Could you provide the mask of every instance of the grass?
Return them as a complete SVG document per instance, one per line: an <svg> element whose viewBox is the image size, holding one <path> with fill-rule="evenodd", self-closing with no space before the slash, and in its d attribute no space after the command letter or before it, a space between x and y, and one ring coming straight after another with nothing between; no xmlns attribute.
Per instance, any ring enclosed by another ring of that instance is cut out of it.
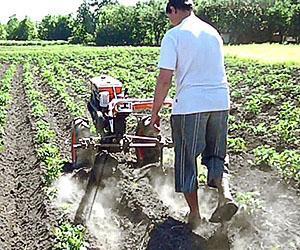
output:
<svg viewBox="0 0 300 250"><path fill-rule="evenodd" d="M300 64L300 45L293 45L271 44L249 44L247 45L243 45L225 46L225 55L236 56L236 57L252 59L258 60L262 62L269 63L289 63Z"/></svg>

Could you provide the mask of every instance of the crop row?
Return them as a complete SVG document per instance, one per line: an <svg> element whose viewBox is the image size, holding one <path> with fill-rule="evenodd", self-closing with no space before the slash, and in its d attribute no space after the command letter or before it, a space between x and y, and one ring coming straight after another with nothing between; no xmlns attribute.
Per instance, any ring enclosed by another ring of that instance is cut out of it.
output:
<svg viewBox="0 0 300 250"><path fill-rule="evenodd" d="M34 74L38 69L27 62L24 66L24 75L23 80L26 90L26 94L29 100L33 116L35 118L36 134L35 142L38 146L37 151L38 156L46 170L45 172L44 179L48 189L44 191L51 197L55 196L55 191L51 187L54 181L60 176L63 162L59 149L55 144L56 132L50 128L50 124L44 119L48 109L43 105L43 95L38 91L34 85ZM55 239L53 249L80 249L80 247L86 246L85 237L85 228L79 225L75 226L66 221L61 221L54 229Z"/></svg>
<svg viewBox="0 0 300 250"><path fill-rule="evenodd" d="M0 81L0 151L4 151L4 143L3 139L4 131L6 125L8 109L11 102L11 96L10 91L11 93L11 87L14 77L16 70L16 65L11 65L3 77Z"/></svg>
<svg viewBox="0 0 300 250"><path fill-rule="evenodd" d="M45 181L49 187L59 176L62 164L62 161L58 147L55 146L55 139L56 135L54 131L50 129L50 124L44 120L44 117L48 111L42 101L43 95L38 91L36 89L33 83L34 81L33 72L37 69L31 66L28 62L24 66L24 75L23 80L25 87L27 96L30 102L32 113L35 118L36 126L36 142L38 146L38 151L37 149L38 156L45 166L46 171L45 176Z"/></svg>
<svg viewBox="0 0 300 250"><path fill-rule="evenodd" d="M60 98L72 115L77 116L83 116L85 113L84 105L81 101L77 101L69 95L68 90L68 84L64 81L58 79L59 77L63 77L64 72L60 64L56 63L49 65L46 64L46 61L42 60L39 61L39 65L41 72L41 74L43 78Z"/></svg>

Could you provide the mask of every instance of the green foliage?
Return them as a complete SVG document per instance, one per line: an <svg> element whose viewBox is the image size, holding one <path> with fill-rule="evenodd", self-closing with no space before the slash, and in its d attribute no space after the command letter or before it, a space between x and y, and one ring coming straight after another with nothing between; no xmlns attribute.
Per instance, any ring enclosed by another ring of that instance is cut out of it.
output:
<svg viewBox="0 0 300 250"><path fill-rule="evenodd" d="M296 1L290 0L285 1L279 0L246 0L242 1L236 0L229 1L225 0L219 0L215 1L209 0L199 0L196 12L200 17L213 25L222 33L230 33L230 43L241 43L262 42L271 41L274 33L276 33L280 36L279 41L282 41L283 35L291 35L299 36L299 11L300 3Z"/></svg>
<svg viewBox="0 0 300 250"><path fill-rule="evenodd" d="M278 167L282 172L285 178L289 180L290 179L292 179L299 183L300 181L300 153L299 151L289 150L285 150L278 156L278 160L276 163L276 167Z"/></svg>
<svg viewBox="0 0 300 250"><path fill-rule="evenodd" d="M116 5L118 6L107 7L103 10L99 18L98 30L96 36L96 45L126 45L133 44L132 36L133 30L133 25L128 25L131 21L133 14L133 7L128 7L121 5ZM118 21L122 19L122 22Z"/></svg>
<svg viewBox="0 0 300 250"><path fill-rule="evenodd" d="M55 144L56 132L50 129L50 124L43 120L46 113L46 108L41 111L37 117L36 113L37 107L44 107L41 101L43 97L41 93L37 90L35 88L33 81L37 68L28 63L24 63L24 82L27 96L28 96L33 113L36 118L35 124L36 126L36 141L38 145L37 154L38 158L40 159L45 170L45 174L43 177L47 186L44 190L47 195L51 200L57 195L56 189L51 186L56 179L60 176L62 170L63 162L61 157L59 148ZM53 248L54 249L65 249L76 250L74 249L82 250L87 249L88 245L85 241L85 229L81 226L74 226L66 222L64 222L54 229L55 242Z"/></svg>
<svg viewBox="0 0 300 250"><path fill-rule="evenodd" d="M154 0L140 1L134 6L122 6L117 4L116 0L84 0L78 9L75 21L71 15L61 16L53 16L49 15L45 16L38 26L38 30L39 38L47 40L68 40L72 43L76 44L101 45L159 45L166 30L170 27L168 19L165 14L165 10L166 0ZM273 41L284 42L285 37L290 36L296 37L299 44L300 24L300 1L288 0L284 1L280 0L218 0L214 1L210 0L196 0L197 6L195 10L196 14L209 23L216 27L220 33L229 35L229 42L233 44L260 42L269 42ZM36 37L35 24L30 21L26 17L23 21L19 22L16 16L12 16L7 24L6 29L0 27L0 39L19 40L30 40Z"/></svg>
<svg viewBox="0 0 300 250"><path fill-rule="evenodd" d="M44 177L46 184L50 186L60 175L61 174L63 162L61 158L59 148L56 146L50 143L43 143L37 151L38 156L41 161L42 161L44 165L45 163L46 173Z"/></svg>
<svg viewBox="0 0 300 250"><path fill-rule="evenodd" d="M258 135L256 136L267 134L268 130L267 132L267 126L265 122L261 122L263 123L260 123L255 126L251 126L252 132L255 134L253 135Z"/></svg>
<svg viewBox="0 0 300 250"><path fill-rule="evenodd" d="M33 74L36 70L35 66L32 69L30 63L26 63L24 66L24 82L26 87L26 93L29 99L32 110L33 115L36 119L36 141L38 145L37 153L39 158L42 162L45 167L45 174L44 178L47 185L49 186L60 176L62 168L63 161L61 157L59 149L54 143L56 135L54 131L50 129L50 124L44 121L43 118L47 111L46 107L43 105L42 101L43 95L38 91L37 91L33 83L34 79Z"/></svg>
<svg viewBox="0 0 300 250"><path fill-rule="evenodd" d="M68 110L74 115L74 117L84 116L85 112L85 105L86 104L81 101L75 102L73 98L69 95L67 89L69 84L65 81L64 77L66 73L64 68L58 63L53 63L49 68L48 70L44 68L43 71L42 75L43 77L53 89L62 99L66 105ZM61 77L61 81L56 78Z"/></svg>
<svg viewBox="0 0 300 250"><path fill-rule="evenodd" d="M281 106L277 122L276 123L271 129L272 132L278 134L281 139L281 140L285 141L289 143L291 142L296 144L300 143L300 108L293 105L294 104L290 102L286 102Z"/></svg>
<svg viewBox="0 0 300 250"><path fill-rule="evenodd" d="M12 82L16 71L16 67L15 65L11 65L9 69L5 72L5 74L1 80L0 78L0 152L4 150L3 140L4 130L6 124L7 116L7 111L11 102L11 96L10 94Z"/></svg>
<svg viewBox="0 0 300 250"><path fill-rule="evenodd" d="M62 223L62 224L55 228L54 232L55 238L55 242L54 249L59 250L84 250L88 249L89 245L88 244L85 240L86 229L83 226L79 225L76 226L71 224L67 222Z"/></svg>
<svg viewBox="0 0 300 250"><path fill-rule="evenodd" d="M258 94L253 94L245 99L247 99L247 100L245 104L245 110L249 112L254 114L258 114L261 113L263 106L276 103L276 98L278 98L274 95L272 95L265 93L256 93Z"/></svg>
<svg viewBox="0 0 300 250"><path fill-rule="evenodd" d="M277 153L275 149L269 146L260 146L254 149L255 163L257 165L273 166L275 161L277 160Z"/></svg>
<svg viewBox="0 0 300 250"><path fill-rule="evenodd" d="M33 85L33 77L31 71L29 62L24 65L25 72L24 73L24 78L23 80L25 84L28 97L29 98L33 113L33 116L36 118L42 118L45 114L47 112L47 108L45 106L41 101L42 95L41 93L37 91Z"/></svg>
<svg viewBox="0 0 300 250"><path fill-rule="evenodd" d="M236 200L243 209L250 215L254 214L256 211L263 208L262 206L262 202L259 198L260 194L259 192L248 192L240 193L242 192L237 192L236 195Z"/></svg>
<svg viewBox="0 0 300 250"><path fill-rule="evenodd" d="M90 43L94 41L94 35L96 28L96 19L94 14L92 11L91 7L88 3L87 0L84 0L82 4L80 6L77 12L77 19L76 17L73 33L71 39L70 37L70 42L75 44L80 43L86 44Z"/></svg>
<svg viewBox="0 0 300 250"><path fill-rule="evenodd" d="M265 146L260 146L254 149L253 154L254 152L255 160L255 164L259 166L264 165L262 166L267 166L279 169L282 173L284 177L288 179L292 179L299 183L300 181L300 152L293 150L285 150L281 153L279 153L273 148L267 145Z"/></svg>
<svg viewBox="0 0 300 250"><path fill-rule="evenodd" d="M96 20L99 16L103 7L114 4L118 3L117 2L117 0L85 0L85 2L87 2L89 6L93 9L93 14L96 18Z"/></svg>
<svg viewBox="0 0 300 250"><path fill-rule="evenodd" d="M56 136L55 132L52 130L50 130L50 125L46 122L41 120L39 121L38 121L36 125L37 125L37 136L36 134L38 144L48 143L49 142L53 140Z"/></svg>
<svg viewBox="0 0 300 250"><path fill-rule="evenodd" d="M168 27L168 20L165 15L164 9L165 5L165 1L157 1L151 0L144 3L139 3L136 7L119 5L108 6L104 8L99 16L96 37L96 44L99 45L159 45L164 34Z"/></svg>
<svg viewBox="0 0 300 250"><path fill-rule="evenodd" d="M56 16L46 15L48 16L44 17L38 27L39 33L39 37L40 39L49 40L68 40L71 36L73 31L74 25L74 20L71 15L63 16Z"/></svg>
<svg viewBox="0 0 300 250"><path fill-rule="evenodd" d="M30 20L30 19L26 17L25 19L20 22L16 31L16 35L15 40L32 40L36 38L37 38L37 31L35 23Z"/></svg>
<svg viewBox="0 0 300 250"><path fill-rule="evenodd" d="M134 27L134 31L133 37L137 40L135 44L142 45L160 45L161 39L162 41L163 36L169 27L169 21L166 17L165 11L165 7L166 1L162 0L150 0L146 2L142 2L138 3L134 10L135 13L133 18L132 23Z"/></svg>
<svg viewBox="0 0 300 250"><path fill-rule="evenodd" d="M245 140L242 138L228 138L228 149L233 152L236 153L241 153L246 151L246 149L247 149Z"/></svg>
<svg viewBox="0 0 300 250"><path fill-rule="evenodd" d="M57 45L65 45L69 43L66 41L54 40L56 41L44 41L40 40L24 41L6 40L0 40L0 46L40 46Z"/></svg>
<svg viewBox="0 0 300 250"><path fill-rule="evenodd" d="M16 17L16 15L14 15L10 17L8 22L7 23L6 27L7 35L7 39L10 40L16 40L17 38L17 33L19 25L19 21Z"/></svg>

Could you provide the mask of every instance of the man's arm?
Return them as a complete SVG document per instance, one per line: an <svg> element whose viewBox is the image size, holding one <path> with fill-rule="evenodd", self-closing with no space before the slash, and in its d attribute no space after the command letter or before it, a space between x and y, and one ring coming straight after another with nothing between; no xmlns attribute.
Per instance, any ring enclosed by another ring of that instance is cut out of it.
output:
<svg viewBox="0 0 300 250"><path fill-rule="evenodd" d="M167 95L172 83L173 72L175 72L172 70L164 69L160 69L160 72L158 78L157 76L157 81L155 90L153 108L152 107L151 125L153 126L159 122L159 116L158 114Z"/></svg>

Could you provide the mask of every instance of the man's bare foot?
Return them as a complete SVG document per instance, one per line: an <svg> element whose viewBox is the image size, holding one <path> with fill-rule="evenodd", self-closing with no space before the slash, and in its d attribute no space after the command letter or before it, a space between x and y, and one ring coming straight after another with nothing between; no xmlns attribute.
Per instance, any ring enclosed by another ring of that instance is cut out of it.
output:
<svg viewBox="0 0 300 250"><path fill-rule="evenodd" d="M190 213L188 216L188 227L192 230L196 229L203 221L203 220L199 214L194 214Z"/></svg>

